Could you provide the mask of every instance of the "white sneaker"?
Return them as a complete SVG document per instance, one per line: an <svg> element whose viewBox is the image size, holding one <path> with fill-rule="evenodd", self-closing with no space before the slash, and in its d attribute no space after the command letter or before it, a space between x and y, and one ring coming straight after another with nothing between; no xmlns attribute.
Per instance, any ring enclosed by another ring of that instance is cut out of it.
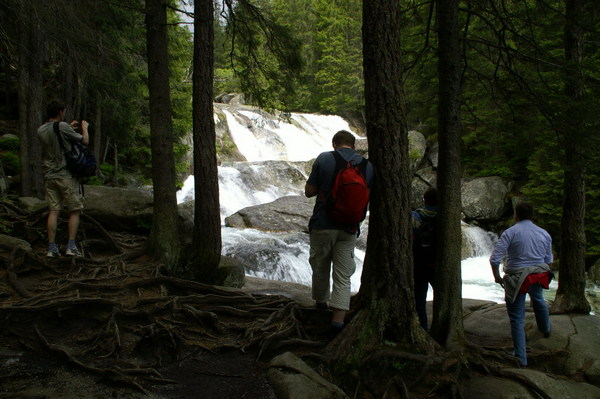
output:
<svg viewBox="0 0 600 399"><path fill-rule="evenodd" d="M50 258L57 258L61 256L61 255L58 249L54 250L48 250L47 253L47 257Z"/></svg>
<svg viewBox="0 0 600 399"><path fill-rule="evenodd" d="M74 248L67 248L66 252L64 253L68 256L77 257L81 257L83 256L81 252L76 247Z"/></svg>

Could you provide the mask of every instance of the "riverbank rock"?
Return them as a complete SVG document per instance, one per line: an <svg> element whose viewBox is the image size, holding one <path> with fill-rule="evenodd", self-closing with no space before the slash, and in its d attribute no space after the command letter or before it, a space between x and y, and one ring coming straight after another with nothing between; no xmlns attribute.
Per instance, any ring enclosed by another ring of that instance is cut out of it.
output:
<svg viewBox="0 0 600 399"><path fill-rule="evenodd" d="M150 190L101 186L85 186L85 191L84 212L102 223L102 226L110 230L147 233L151 227L153 210L153 196Z"/></svg>
<svg viewBox="0 0 600 399"><path fill-rule="evenodd" d="M347 399L348 397L341 389L326 380L294 354L286 352L272 359L268 365L267 376L268 380L276 395L277 399L303 399L308 398L331 399Z"/></svg>
<svg viewBox="0 0 600 399"><path fill-rule="evenodd" d="M498 398L503 399L535 399L541 397L534 391L543 392L547 398L558 399L568 398L581 399L600 399L600 382L598 372L600 368L600 317L593 315L551 315L552 335L547 339L536 329L534 314L532 308L527 308L526 319L526 328L529 366L525 368L517 368L518 361L515 357L515 368L508 367L500 370L501 376L474 375L461 385L462 397L466 399ZM512 354L512 341L510 333L510 326L505 305L489 301L464 298L463 304L464 329L468 341L488 350L494 350L508 355ZM267 280L247 276L245 285L242 290L249 293L268 293L284 295L294 299L303 306L313 306L310 287L292 283ZM428 302L428 315L431 322L432 312L432 302ZM297 382L290 382L287 391L292 391ZM291 373L297 374L296 367L292 366ZM280 396L285 398L295 396Z"/></svg>
<svg viewBox="0 0 600 399"><path fill-rule="evenodd" d="M427 141L423 134L415 130L408 131L409 151L409 159L412 172L418 168L425 156L427 149Z"/></svg>
<svg viewBox="0 0 600 399"><path fill-rule="evenodd" d="M462 203L462 210L467 221L475 219L478 220L493 221L502 218L509 208L509 202L507 196L512 188L512 183L507 183L503 178L496 176L486 177L477 178L464 182L461 189Z"/></svg>
<svg viewBox="0 0 600 399"><path fill-rule="evenodd" d="M242 209L230 216L225 218L225 225L229 227L244 228L252 228L265 231L297 231L308 232L308 222L314 206L314 198L310 199L303 196L286 196L266 204L248 207Z"/></svg>
<svg viewBox="0 0 600 399"><path fill-rule="evenodd" d="M504 369L503 373L507 378L488 376L469 379L463 386L462 393L462 399L480 399L484 398L505 399L536 399L542 396L532 391L543 392L548 399L596 399L600 397L600 388L590 384L561 379L543 372L527 369ZM518 381L527 381L527 386Z"/></svg>

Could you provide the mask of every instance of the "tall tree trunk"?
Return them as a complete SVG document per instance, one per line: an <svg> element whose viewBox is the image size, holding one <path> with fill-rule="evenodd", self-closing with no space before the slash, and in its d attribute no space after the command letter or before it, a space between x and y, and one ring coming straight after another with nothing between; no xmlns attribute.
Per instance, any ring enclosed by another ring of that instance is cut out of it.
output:
<svg viewBox="0 0 600 399"><path fill-rule="evenodd" d="M94 136L92 144L94 155L97 161L99 166L101 162L102 146L102 95L97 91L95 102L95 113L93 131L94 129Z"/></svg>
<svg viewBox="0 0 600 399"><path fill-rule="evenodd" d="M565 108L563 132L565 152L564 179L564 198L561 223L561 239L559 273L559 283L556 297L551 309L552 313L589 313L591 308L585 297L585 248L586 242L584 229L585 205L585 173L584 158L585 148L583 130L582 104L584 97L584 79L581 67L583 59L583 30L582 25L584 14L583 0L566 0L566 17L564 34L566 66L565 71L565 91L567 103Z"/></svg>
<svg viewBox="0 0 600 399"><path fill-rule="evenodd" d="M19 121L20 143L21 183L21 195L43 198L44 193L41 163L41 149L37 134L37 130L43 121L44 96L43 87L43 67L45 55L44 46L44 40L38 15L33 5L25 6L29 16L28 22L20 25L20 49L18 82L19 88Z"/></svg>
<svg viewBox="0 0 600 399"><path fill-rule="evenodd" d="M396 342L413 350L429 341L417 320L414 304L411 240L409 224L410 210L410 165L408 155L408 130L406 124L406 111L402 82L400 35L400 13L399 2L395 0L365 0L363 4L363 45L366 109L366 121L370 160L376 170L376 181L372 190L367 251L364 260L357 314L329 348L335 359L351 361L363 360L386 341Z"/></svg>
<svg viewBox="0 0 600 399"><path fill-rule="evenodd" d="M222 248L217 159L216 154L216 139L213 112L214 39L213 22L214 9L213 0L196 0L194 11L194 49L193 92L193 121L194 155L195 207L194 229L193 244L194 248L190 265L193 278L200 281L211 282L215 270L219 265Z"/></svg>
<svg viewBox="0 0 600 399"><path fill-rule="evenodd" d="M176 186L175 165L173 149L173 136L169 79L166 4L166 0L146 0L147 57L148 61L148 79L150 111L151 144L153 189L154 197L152 226L146 246L146 251L158 259L162 260L170 272L177 274L180 248L178 229L178 216L176 198Z"/></svg>
<svg viewBox="0 0 600 399"><path fill-rule="evenodd" d="M464 331L462 321L461 266L461 182L460 145L461 141L460 104L461 91L460 78L460 61L458 15L458 0L437 0L437 8L439 54L438 65L439 88L438 131L439 148L438 183L439 206L437 237L436 269L434 285L434 296L433 319L431 330L432 337L442 345L461 347L464 343Z"/></svg>

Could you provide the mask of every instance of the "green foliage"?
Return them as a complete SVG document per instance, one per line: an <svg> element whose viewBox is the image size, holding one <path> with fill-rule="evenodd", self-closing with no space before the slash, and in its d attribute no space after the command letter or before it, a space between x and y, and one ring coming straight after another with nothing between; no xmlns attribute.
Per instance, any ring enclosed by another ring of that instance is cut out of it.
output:
<svg viewBox="0 0 600 399"><path fill-rule="evenodd" d="M527 183L523 188L523 192L534 206L536 213L537 222L548 231L553 236L555 244L560 245L559 239L560 235L560 215L562 211L563 183L563 169L561 163L562 155L559 147L556 142L547 142L546 145L540 147L533 155L528 168L530 172L530 177Z"/></svg>
<svg viewBox="0 0 600 399"><path fill-rule="evenodd" d="M214 93L218 95L226 93L230 93L239 92L240 84L232 69L222 68L216 68L214 74Z"/></svg>
<svg viewBox="0 0 600 399"><path fill-rule="evenodd" d="M3 137L1 138L0 139L0 151L11 151L18 152L19 150L19 140L18 138L10 137Z"/></svg>
<svg viewBox="0 0 600 399"><path fill-rule="evenodd" d="M5 137L7 138L0 138L0 162L2 163L4 170L7 175L12 176L19 174L20 169L19 148L19 139L17 138Z"/></svg>

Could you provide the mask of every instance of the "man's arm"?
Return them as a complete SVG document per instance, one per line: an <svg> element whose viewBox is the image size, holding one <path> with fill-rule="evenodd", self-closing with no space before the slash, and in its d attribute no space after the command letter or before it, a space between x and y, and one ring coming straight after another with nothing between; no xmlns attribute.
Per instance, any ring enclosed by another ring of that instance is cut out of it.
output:
<svg viewBox="0 0 600 399"><path fill-rule="evenodd" d="M82 137L82 142L84 145L88 145L89 141L89 137L88 130L89 123L87 121L83 120L81 123L82 134L83 138Z"/></svg>
<svg viewBox="0 0 600 399"><path fill-rule="evenodd" d="M495 282L499 284L503 287L504 287L504 283L502 277L500 276L499 269L499 264L497 264L489 263L491 264L492 272L493 273Z"/></svg>
<svg viewBox="0 0 600 399"><path fill-rule="evenodd" d="M308 198L314 197L318 192L318 188L312 184L306 183L305 188L305 196Z"/></svg>
<svg viewBox="0 0 600 399"><path fill-rule="evenodd" d="M509 235L506 230L500 237L496 243L490 257L490 263L494 277L495 282L503 286L504 288L503 280L499 272L499 266L507 251L509 246L510 240Z"/></svg>

